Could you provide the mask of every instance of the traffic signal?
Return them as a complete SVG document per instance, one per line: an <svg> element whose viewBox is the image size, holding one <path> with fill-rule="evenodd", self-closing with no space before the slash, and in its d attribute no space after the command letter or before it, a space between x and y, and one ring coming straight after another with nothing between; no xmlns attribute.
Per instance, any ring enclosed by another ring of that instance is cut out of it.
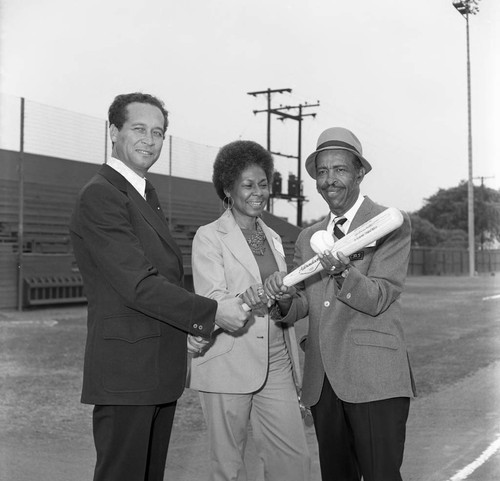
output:
<svg viewBox="0 0 500 481"><path fill-rule="evenodd" d="M272 184L272 192L275 196L277 193L278 195L282 193L282 178L280 173L279 172L275 172L273 173Z"/></svg>

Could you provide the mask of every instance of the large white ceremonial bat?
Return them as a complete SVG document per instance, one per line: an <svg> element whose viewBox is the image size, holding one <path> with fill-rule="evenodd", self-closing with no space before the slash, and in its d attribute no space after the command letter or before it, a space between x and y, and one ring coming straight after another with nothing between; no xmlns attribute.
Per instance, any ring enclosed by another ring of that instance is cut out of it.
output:
<svg viewBox="0 0 500 481"><path fill-rule="evenodd" d="M335 242L330 252L335 256L339 251L348 256L355 253L401 226L403 222L403 215L397 208L390 207ZM286 275L283 279L283 284L287 286L292 286L323 270L323 268L317 255L312 258Z"/></svg>
<svg viewBox="0 0 500 481"><path fill-rule="evenodd" d="M339 251L348 256L355 253L400 227L403 222L403 215L398 209L391 207L371 219L335 242L330 251L335 256ZM323 270L322 266L317 255L312 258L286 275L283 279L284 286L292 286ZM251 310L247 304L243 303L242 307L246 310ZM223 329L217 328L212 335L215 335Z"/></svg>

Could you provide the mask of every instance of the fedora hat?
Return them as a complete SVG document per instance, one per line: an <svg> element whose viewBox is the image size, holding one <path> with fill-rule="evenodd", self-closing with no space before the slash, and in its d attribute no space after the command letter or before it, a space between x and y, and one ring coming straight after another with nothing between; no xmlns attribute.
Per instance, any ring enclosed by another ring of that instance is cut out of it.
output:
<svg viewBox="0 0 500 481"><path fill-rule="evenodd" d="M346 150L355 154L359 159L365 169L365 173L368 173L372 168L370 164L362 155L362 147L360 142L356 136L349 130L341 127L332 127L322 132L318 139L316 151L308 156L305 163L305 167L310 176L314 179L316 179L316 168L315 161L318 153L327 150Z"/></svg>

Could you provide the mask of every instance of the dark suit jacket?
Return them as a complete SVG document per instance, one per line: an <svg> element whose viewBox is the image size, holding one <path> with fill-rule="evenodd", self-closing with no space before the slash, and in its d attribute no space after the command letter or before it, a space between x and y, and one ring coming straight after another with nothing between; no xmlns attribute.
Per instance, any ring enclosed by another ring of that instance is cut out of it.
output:
<svg viewBox="0 0 500 481"><path fill-rule="evenodd" d="M185 385L187 352L186 343L187 333L208 336L213 328L217 302L191 293L182 288L183 271L181 254L170 234L166 223L123 176L107 165L103 165L98 172L80 191L70 225L70 231L77 262L83 277L88 303L88 329L85 353L82 402L92 404L129 405L153 405L174 401L181 395Z"/></svg>
<svg viewBox="0 0 500 481"><path fill-rule="evenodd" d="M325 373L338 397L346 402L359 403L398 397L414 397L415 391L401 321L401 297L406 277L410 251L410 219L404 212L404 222L398 229L380 239L373 245L365 248L351 258L352 267L341 288L337 287L334 277L323 271L307 279L284 320L290 323L309 314L309 331L306 343L302 398L303 402L309 406L316 404L320 396ZM327 229L328 218L303 230L297 239L294 262L299 266L315 255L310 246L310 238L316 231ZM350 232L386 209L365 197L350 226Z"/></svg>

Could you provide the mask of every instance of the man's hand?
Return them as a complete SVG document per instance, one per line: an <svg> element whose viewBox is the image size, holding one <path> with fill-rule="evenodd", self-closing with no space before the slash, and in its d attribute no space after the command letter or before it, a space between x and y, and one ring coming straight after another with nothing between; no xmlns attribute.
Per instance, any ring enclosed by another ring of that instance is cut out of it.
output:
<svg viewBox="0 0 500 481"><path fill-rule="evenodd" d="M279 301L290 299L296 292L295 287L291 286L286 286L283 284L283 280L287 273L278 271L269 276L264 282L264 286L265 294L271 299Z"/></svg>
<svg viewBox="0 0 500 481"><path fill-rule="evenodd" d="M349 265L350 259L346 256L340 251L334 256L330 251L326 251L322 254L318 254L319 259L321 264L327 273L331 274L340 275Z"/></svg>
<svg viewBox="0 0 500 481"><path fill-rule="evenodd" d="M237 297L219 301L215 318L215 324L224 330L230 332L234 332L244 327L250 315L251 310L245 310L243 307L243 301L240 297Z"/></svg>
<svg viewBox="0 0 500 481"><path fill-rule="evenodd" d="M199 336L194 336L190 334L188 334L187 341L187 347L188 353L195 354L193 355L200 354L211 340L207 339L206 339Z"/></svg>

